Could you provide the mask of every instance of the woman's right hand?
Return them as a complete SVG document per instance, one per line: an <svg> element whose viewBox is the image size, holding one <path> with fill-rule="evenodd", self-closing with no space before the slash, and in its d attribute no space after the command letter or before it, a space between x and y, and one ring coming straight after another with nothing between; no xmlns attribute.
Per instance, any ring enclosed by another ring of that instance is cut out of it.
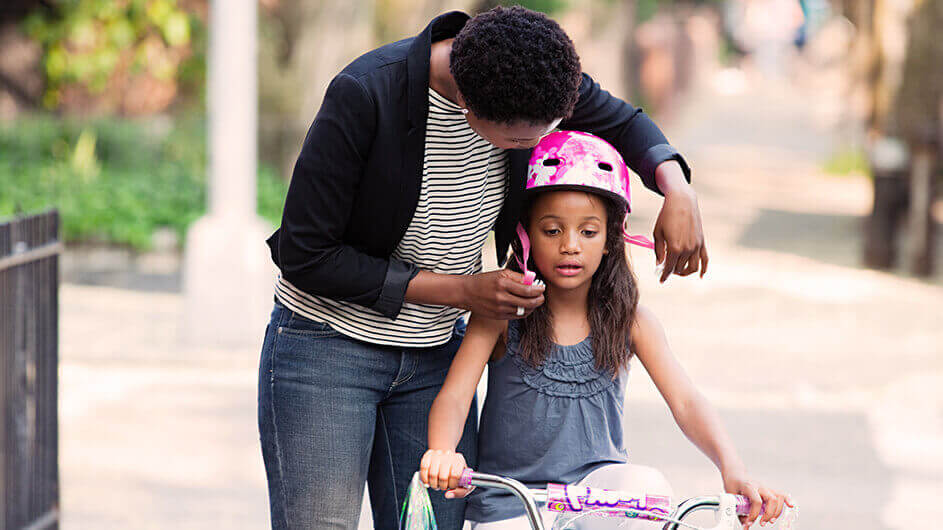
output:
<svg viewBox="0 0 943 530"><path fill-rule="evenodd" d="M476 274L464 277L463 290L464 308L491 319L507 320L521 318L527 315L544 302L544 285L525 285L523 274L505 269L485 273ZM523 307L524 315L518 314L518 307Z"/></svg>
<svg viewBox="0 0 943 530"><path fill-rule="evenodd" d="M445 494L446 498L459 498L464 497L474 489L472 488L458 488L458 482L467 466L466 462L462 454L449 450L435 450L429 449L422 457L420 465L420 480L429 487L440 490L447 490Z"/></svg>

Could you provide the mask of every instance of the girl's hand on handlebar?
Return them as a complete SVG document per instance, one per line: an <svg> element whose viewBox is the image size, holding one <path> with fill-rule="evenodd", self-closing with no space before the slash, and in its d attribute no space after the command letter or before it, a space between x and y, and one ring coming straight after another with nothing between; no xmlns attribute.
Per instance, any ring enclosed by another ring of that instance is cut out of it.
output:
<svg viewBox="0 0 943 530"><path fill-rule="evenodd" d="M458 488L458 482L467 466L466 462L462 454L449 450L435 450L429 449L422 457L420 465L420 480L429 487L440 490L447 490L445 494L446 498L462 498L469 494L474 488Z"/></svg>
<svg viewBox="0 0 943 530"><path fill-rule="evenodd" d="M743 474L724 475L725 492L744 496L750 499L751 505L749 514L740 518L744 530L748 529L759 519L760 526L764 526L774 524L786 505L794 507L793 502L789 496L753 482Z"/></svg>

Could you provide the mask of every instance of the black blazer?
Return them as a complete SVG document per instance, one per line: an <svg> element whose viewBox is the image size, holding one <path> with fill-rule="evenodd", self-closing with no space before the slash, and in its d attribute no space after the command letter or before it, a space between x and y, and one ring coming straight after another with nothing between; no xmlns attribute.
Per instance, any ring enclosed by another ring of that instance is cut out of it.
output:
<svg viewBox="0 0 943 530"><path fill-rule="evenodd" d="M267 240L273 260L286 280L307 293L355 303L393 318L399 313L409 281L419 272L416 266L390 257L410 223L418 201L422 177L431 43L455 36L470 17L463 12L450 12L437 17L417 36L380 47L357 58L331 81L317 115L308 131L293 172L280 228ZM686 163L657 127L643 112L602 90L588 75L584 74L573 115L560 124L559 129L592 132L613 144L648 188L658 192L653 176L656 166L667 159L678 159L688 179L690 172ZM510 191L495 226L498 260L503 263L520 211L527 165L531 150L508 150Z"/></svg>

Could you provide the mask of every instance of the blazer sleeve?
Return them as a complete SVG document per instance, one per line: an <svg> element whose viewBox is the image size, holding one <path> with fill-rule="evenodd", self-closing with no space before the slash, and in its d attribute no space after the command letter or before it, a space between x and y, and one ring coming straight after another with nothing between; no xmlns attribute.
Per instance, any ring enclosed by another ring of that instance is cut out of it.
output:
<svg viewBox="0 0 943 530"><path fill-rule="evenodd" d="M401 309L408 283L419 271L414 265L392 258L383 258L369 255L345 243L343 239L349 218L357 213L352 208L377 128L375 102L357 78L341 72L330 83L317 116L308 131L294 168L279 229L269 241L273 258L280 269L283 278L306 293L354 303L374 310L390 318L395 318Z"/></svg>
<svg viewBox="0 0 943 530"><path fill-rule="evenodd" d="M660 163L669 160L677 160L681 166L686 179L690 182L690 168L682 156L668 141L662 132L640 108L636 108L606 91L587 74L583 73L579 93L579 98L571 116L561 122L559 129L578 130L595 134L612 144L622 155L627 165L640 176L645 186L660 194L655 179L655 170Z"/></svg>

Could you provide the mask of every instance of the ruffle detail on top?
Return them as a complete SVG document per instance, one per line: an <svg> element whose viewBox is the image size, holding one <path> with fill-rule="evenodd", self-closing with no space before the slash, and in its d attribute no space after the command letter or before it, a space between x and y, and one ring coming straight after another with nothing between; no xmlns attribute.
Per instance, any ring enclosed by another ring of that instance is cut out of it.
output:
<svg viewBox="0 0 943 530"><path fill-rule="evenodd" d="M516 325L509 326L507 355L511 357L520 370L522 379L528 386L539 392L550 396L580 398L591 396L607 390L617 382L610 372L596 370L591 338L588 337L578 344L563 346L554 344L553 350L541 365L535 368L519 356L519 332Z"/></svg>

